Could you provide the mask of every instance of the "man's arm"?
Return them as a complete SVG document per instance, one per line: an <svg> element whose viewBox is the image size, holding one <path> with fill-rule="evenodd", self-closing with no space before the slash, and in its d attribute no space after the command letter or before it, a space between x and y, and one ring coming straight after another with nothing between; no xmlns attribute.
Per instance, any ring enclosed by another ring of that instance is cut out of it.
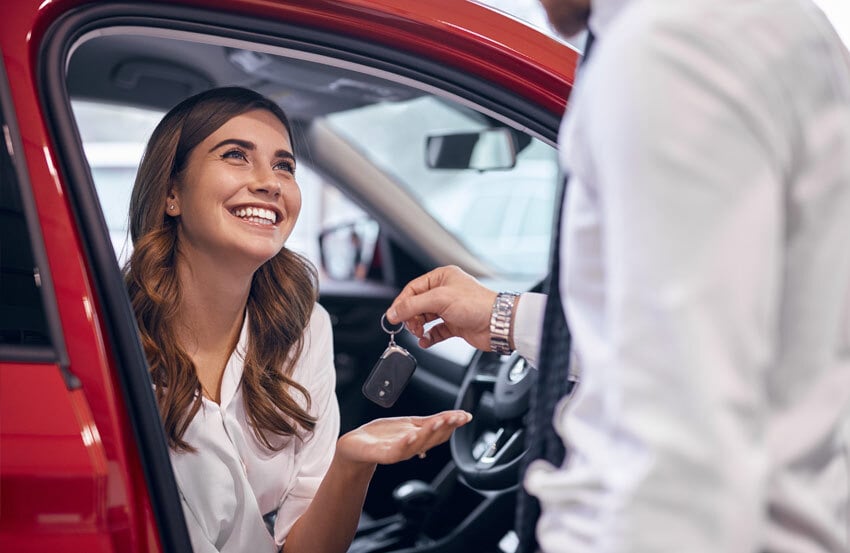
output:
<svg viewBox="0 0 850 553"><path fill-rule="evenodd" d="M409 282L387 310L387 319L394 324L404 322L409 331L419 338L419 346L428 347L451 337L461 337L474 347L489 352L491 335L490 320L497 294L457 267L449 266L438 268ZM525 293L516 299L511 313L510 340L511 349L515 349L535 366L538 354L545 298L543 294ZM423 326L438 319L443 319L426 332Z"/></svg>

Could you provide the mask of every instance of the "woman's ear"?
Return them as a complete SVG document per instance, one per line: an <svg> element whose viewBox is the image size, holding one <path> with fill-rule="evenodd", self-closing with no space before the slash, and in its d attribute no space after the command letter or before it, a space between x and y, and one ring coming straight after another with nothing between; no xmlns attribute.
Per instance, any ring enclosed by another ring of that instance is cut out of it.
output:
<svg viewBox="0 0 850 553"><path fill-rule="evenodd" d="M181 211L178 196L173 188L169 193L166 199L166 203L165 212L167 215L175 217L180 215Z"/></svg>

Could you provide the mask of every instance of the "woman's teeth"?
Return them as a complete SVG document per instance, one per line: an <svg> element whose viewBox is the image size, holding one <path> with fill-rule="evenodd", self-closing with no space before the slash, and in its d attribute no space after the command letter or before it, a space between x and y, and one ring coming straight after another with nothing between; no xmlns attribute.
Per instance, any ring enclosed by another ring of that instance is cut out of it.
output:
<svg viewBox="0 0 850 553"><path fill-rule="evenodd" d="M233 211L234 215L247 221L260 224L275 224L277 217L274 211L268 209L253 207L248 207L246 208L238 208Z"/></svg>

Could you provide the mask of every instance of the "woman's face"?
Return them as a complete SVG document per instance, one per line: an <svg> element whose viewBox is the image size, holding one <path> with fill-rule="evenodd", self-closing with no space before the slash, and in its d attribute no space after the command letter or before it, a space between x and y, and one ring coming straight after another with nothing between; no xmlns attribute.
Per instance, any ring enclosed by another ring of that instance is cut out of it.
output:
<svg viewBox="0 0 850 553"><path fill-rule="evenodd" d="M180 174L166 205L166 214L179 216L180 251L190 263L199 256L206 262L220 263L232 268L245 266L253 271L280 251L295 225L301 206L301 194L295 179L295 161L287 130L280 120L270 112L258 109L232 118L195 147L189 155L186 169Z"/></svg>

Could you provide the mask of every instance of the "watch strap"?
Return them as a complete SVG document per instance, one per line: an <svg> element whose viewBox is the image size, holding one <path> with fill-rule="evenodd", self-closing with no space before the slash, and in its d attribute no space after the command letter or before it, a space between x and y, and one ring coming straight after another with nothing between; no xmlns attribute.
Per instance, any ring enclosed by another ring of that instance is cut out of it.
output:
<svg viewBox="0 0 850 553"><path fill-rule="evenodd" d="M521 294L514 292L502 292L498 293L492 309L489 328L490 330L490 350L502 355L509 355L513 351L510 345L510 335L513 319L513 311L516 299Z"/></svg>

